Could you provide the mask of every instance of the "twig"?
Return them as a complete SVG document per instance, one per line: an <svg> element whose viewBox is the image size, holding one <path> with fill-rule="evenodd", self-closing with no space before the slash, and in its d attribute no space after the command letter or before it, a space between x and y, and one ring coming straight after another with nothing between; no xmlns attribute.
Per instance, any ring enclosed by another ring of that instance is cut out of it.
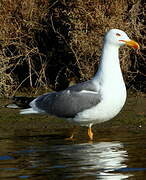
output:
<svg viewBox="0 0 146 180"><path fill-rule="evenodd" d="M21 86L29 77L28 75L19 85L15 90L13 94L11 95L14 96L17 91ZM33 72L33 74L34 74L34 73Z"/></svg>

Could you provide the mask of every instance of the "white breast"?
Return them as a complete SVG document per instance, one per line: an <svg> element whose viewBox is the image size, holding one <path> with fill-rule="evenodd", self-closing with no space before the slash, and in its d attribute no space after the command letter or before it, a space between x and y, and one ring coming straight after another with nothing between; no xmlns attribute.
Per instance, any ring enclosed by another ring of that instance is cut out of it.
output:
<svg viewBox="0 0 146 180"><path fill-rule="evenodd" d="M117 86L105 87L105 86L101 89L102 99L100 103L93 107L89 109L79 113L78 114L73 121L80 124L81 125L85 125L94 124L99 123L110 120L111 119L117 115L120 111L125 103L126 99L126 90L124 82L119 83L115 85Z"/></svg>

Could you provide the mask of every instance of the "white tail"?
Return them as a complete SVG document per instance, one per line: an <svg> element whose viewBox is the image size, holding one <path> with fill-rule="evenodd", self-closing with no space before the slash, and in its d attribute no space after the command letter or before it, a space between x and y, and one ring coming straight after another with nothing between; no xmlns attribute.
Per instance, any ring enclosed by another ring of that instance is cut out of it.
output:
<svg viewBox="0 0 146 180"><path fill-rule="evenodd" d="M34 110L33 108L26 108L28 109L24 109L20 111L20 114L38 114L39 112Z"/></svg>

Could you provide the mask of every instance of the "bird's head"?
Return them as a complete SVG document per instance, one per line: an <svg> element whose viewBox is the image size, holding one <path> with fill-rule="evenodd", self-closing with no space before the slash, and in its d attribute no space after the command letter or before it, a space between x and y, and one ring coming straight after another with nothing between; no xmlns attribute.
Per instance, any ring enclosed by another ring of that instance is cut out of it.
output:
<svg viewBox="0 0 146 180"><path fill-rule="evenodd" d="M139 49L140 47L138 43L133 40L131 40L125 32L121 30L117 29L113 29L109 30L106 34L105 39L105 41L115 46L121 47L119 46L127 45L132 47L136 49Z"/></svg>

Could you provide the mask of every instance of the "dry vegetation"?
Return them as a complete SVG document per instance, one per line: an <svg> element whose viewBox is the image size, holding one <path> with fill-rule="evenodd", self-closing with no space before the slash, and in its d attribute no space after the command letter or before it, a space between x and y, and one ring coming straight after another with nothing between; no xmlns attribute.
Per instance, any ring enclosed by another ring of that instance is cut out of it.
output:
<svg viewBox="0 0 146 180"><path fill-rule="evenodd" d="M144 16L145 11L144 3L141 1L116 0L114 1L111 0L107 1L100 1L86 0L82 1L78 0L74 8L69 14L70 18L74 28L70 32L72 37L71 46L74 50L76 55L76 61L81 71L82 79L88 79L92 77L95 71L95 64L98 64L99 57L100 55L103 42L103 36L105 32L111 28L118 28L123 30L128 33L129 36L137 41L141 44L141 48L144 49L145 47L144 40L145 42L145 37ZM139 64L139 58L141 58L141 65L146 66L145 60L145 55L143 50L137 54L132 50L127 49L124 47L121 51L121 66L128 84L132 85L131 81L134 82L133 80L135 79L138 73L146 73L140 69Z"/></svg>
<svg viewBox="0 0 146 180"><path fill-rule="evenodd" d="M0 95L11 95L13 94L22 87L29 87L37 89L50 87L55 89L58 84L62 84L66 86L65 82L67 82L70 77L75 76L79 81L89 79L93 76L97 68L102 46L104 33L111 28L118 28L127 32L129 36L138 41L141 45L141 51L136 53L128 48L123 48L121 51L121 64L127 85L127 87L131 87L146 92L146 76L145 71L146 67L145 54L145 11L146 5L143 0L110 0L106 1L96 0L55 0L27 0L23 1L17 0L1 0L0 5L0 67Z"/></svg>
<svg viewBox="0 0 146 180"><path fill-rule="evenodd" d="M27 0L23 1L19 0L12 0L4 1L6 0L1 0L0 5L0 45L0 65L1 69L0 74L0 94L11 94L13 89L14 90L18 89L28 78L30 83L30 86L32 86L32 74L35 73L38 78L35 84L39 83L40 84L46 83L42 81L44 75L44 71L45 66L42 58L44 55L39 52L38 45L35 39L35 33L44 29L43 25L40 23L47 14L48 10L48 3L45 1ZM20 70L20 74L24 79L17 77L15 73L16 69L25 65L26 67L21 69L24 71ZM41 68L37 72L34 66L36 57ZM25 72L28 71L28 73Z"/></svg>

